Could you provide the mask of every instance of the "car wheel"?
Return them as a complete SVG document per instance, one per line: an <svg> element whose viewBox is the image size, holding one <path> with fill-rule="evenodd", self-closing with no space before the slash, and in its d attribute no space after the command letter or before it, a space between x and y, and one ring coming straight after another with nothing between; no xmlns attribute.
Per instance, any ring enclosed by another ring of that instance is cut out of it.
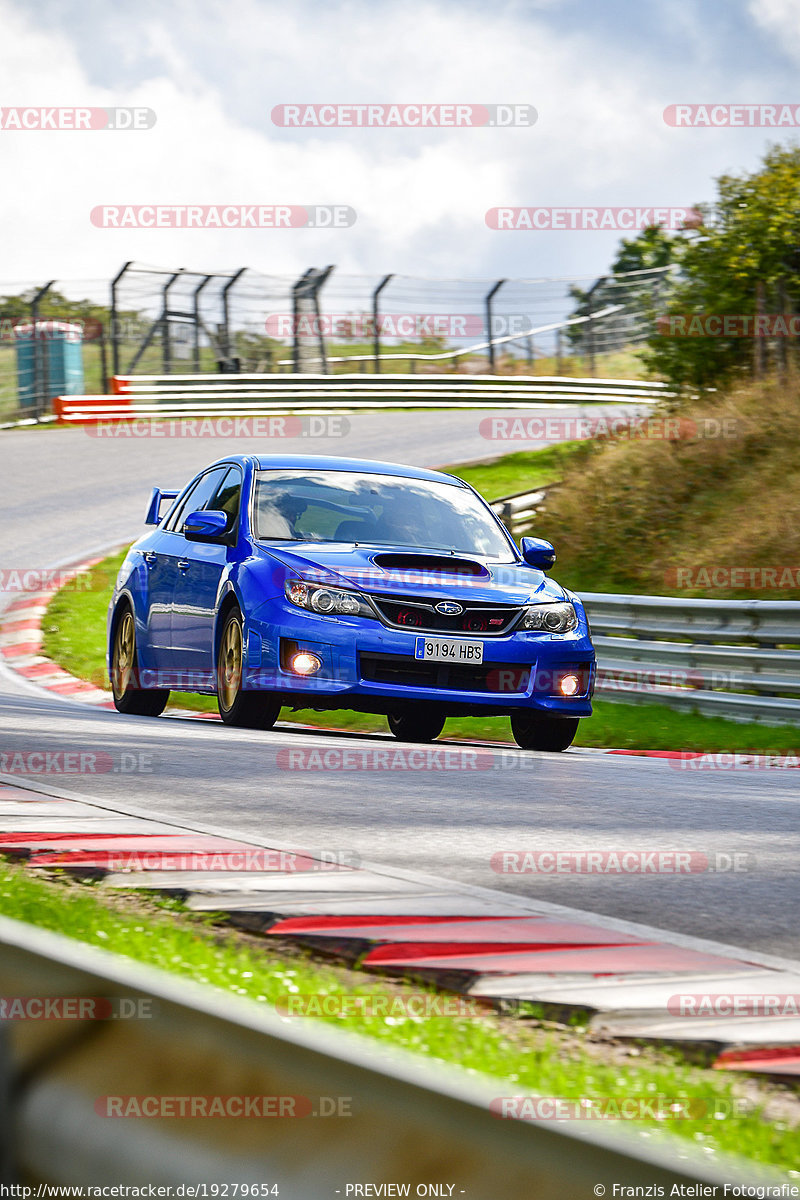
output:
<svg viewBox="0 0 800 1200"><path fill-rule="evenodd" d="M400 741L409 742L429 742L437 738L441 733L445 723L445 717L435 713L426 713L393 714L388 716L388 722L391 733Z"/></svg>
<svg viewBox="0 0 800 1200"><path fill-rule="evenodd" d="M275 698L265 693L244 691L242 687L243 669L243 626L241 613L236 607L228 612L223 625L217 658L217 699L220 716L226 724L242 727L260 729L271 729L280 714L281 703Z"/></svg>
<svg viewBox="0 0 800 1200"><path fill-rule="evenodd" d="M111 664L111 681L113 701L117 710L126 714L157 717L163 712L170 694L169 689L143 689L139 687L139 669L134 614L126 604L118 619L114 636Z"/></svg>
<svg viewBox="0 0 800 1200"><path fill-rule="evenodd" d="M565 751L572 743L578 730L579 718L559 718L519 711L511 716L511 725L513 736L519 747L524 749L557 752Z"/></svg>

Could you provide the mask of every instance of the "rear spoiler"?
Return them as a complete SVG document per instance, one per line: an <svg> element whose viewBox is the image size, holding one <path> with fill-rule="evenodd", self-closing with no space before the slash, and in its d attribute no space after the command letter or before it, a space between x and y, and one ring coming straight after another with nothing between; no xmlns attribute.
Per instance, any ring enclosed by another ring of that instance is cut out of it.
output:
<svg viewBox="0 0 800 1200"><path fill-rule="evenodd" d="M158 525L160 518L160 513L161 501L166 500L172 501L177 498L180 493L180 490L166 489L161 489L155 486L152 493L145 520L145 525Z"/></svg>

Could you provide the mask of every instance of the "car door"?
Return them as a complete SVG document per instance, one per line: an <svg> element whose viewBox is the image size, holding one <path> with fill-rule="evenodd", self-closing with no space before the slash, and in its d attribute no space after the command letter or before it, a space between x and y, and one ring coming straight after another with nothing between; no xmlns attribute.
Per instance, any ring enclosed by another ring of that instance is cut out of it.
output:
<svg viewBox="0 0 800 1200"><path fill-rule="evenodd" d="M205 473L193 482L179 500L144 554L148 572L149 605L148 610L148 636L154 665L161 677L161 686L178 686L176 675L181 669L181 661L175 650L173 630L173 610L176 585L184 561L185 539L176 531L182 527L185 516L214 494L226 469L221 467Z"/></svg>
<svg viewBox="0 0 800 1200"><path fill-rule="evenodd" d="M214 651L214 626L218 593L238 526L243 477L242 468L233 465L223 468L213 492L201 503L191 503L183 517L200 509L224 511L228 517L226 532L229 541L210 543L190 541L180 534L183 552L178 564L173 602L172 642L182 672L186 673L200 686L213 686L215 670Z"/></svg>

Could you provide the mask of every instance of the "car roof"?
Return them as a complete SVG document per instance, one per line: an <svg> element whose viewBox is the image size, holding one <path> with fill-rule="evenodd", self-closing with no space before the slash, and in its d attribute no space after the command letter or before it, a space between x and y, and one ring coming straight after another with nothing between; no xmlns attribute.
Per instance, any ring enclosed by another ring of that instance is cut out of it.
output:
<svg viewBox="0 0 800 1200"><path fill-rule="evenodd" d="M319 470L335 471L339 470L386 475L391 475L407 478L460 484L456 477L445 473L425 468L374 460L316 455L258 455L252 456L260 470L278 469L298 469L313 468ZM217 461L246 463L252 457L245 455L232 455Z"/></svg>

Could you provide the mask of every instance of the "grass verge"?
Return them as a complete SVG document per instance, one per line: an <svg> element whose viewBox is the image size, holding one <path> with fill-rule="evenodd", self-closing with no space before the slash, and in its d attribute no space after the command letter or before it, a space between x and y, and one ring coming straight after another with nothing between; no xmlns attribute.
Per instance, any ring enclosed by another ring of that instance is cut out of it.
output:
<svg viewBox="0 0 800 1200"><path fill-rule="evenodd" d="M576 746L641 750L679 750L773 754L794 753L797 748L797 735L791 727L743 723L673 711L655 703L633 705L596 699L593 717L580 723ZM51 602L43 622L43 653L73 674L107 688L105 668L105 634L107 606L124 553L119 553L98 564L89 574L58 592ZM320 713L304 710L297 713L284 709L282 719L290 722L360 732L387 732L385 718L343 710ZM446 723L446 736L481 741L509 741L511 736L507 718L452 718ZM170 704L195 711L217 712L215 697L173 692Z"/></svg>
<svg viewBox="0 0 800 1200"><path fill-rule="evenodd" d="M695 1117L631 1122L642 1137L664 1136L665 1130L700 1144L711 1157L719 1152L734 1153L786 1169L796 1168L800 1103L791 1086L723 1077L707 1068L686 1064L675 1051L592 1039L581 1025L563 1025L547 1019L533 1005L524 1006L519 1015L454 1016L425 1012L419 996L436 996L430 989L371 978L348 968L314 960L308 950L214 926L214 916L191 914L174 900L156 901L136 893L110 893L62 876L32 878L22 867L0 862L0 898L5 915L106 949L282 1011L292 996L334 997L331 1005L340 1015L321 1014L319 1019L503 1082L503 1095L532 1090L543 1096L595 1101L640 1099L687 1106Z"/></svg>

